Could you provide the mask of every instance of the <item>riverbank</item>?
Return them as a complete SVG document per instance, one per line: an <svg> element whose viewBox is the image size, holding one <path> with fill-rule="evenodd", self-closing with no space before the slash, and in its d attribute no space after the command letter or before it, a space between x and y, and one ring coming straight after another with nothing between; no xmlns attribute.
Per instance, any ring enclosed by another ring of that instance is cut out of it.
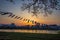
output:
<svg viewBox="0 0 60 40"><path fill-rule="evenodd" d="M34 33L25 33L13 32L0 32L0 40L2 39L5 40L3 39L10 40L60 40L60 34L44 34L38 33L38 34L36 33L32 34Z"/></svg>

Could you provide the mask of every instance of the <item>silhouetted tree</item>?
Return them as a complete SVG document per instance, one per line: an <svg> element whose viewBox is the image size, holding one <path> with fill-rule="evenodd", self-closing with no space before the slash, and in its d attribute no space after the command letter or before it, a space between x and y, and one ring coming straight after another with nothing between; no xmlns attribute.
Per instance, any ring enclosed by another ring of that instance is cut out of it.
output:
<svg viewBox="0 0 60 40"><path fill-rule="evenodd" d="M36 16L40 13L41 13L40 9L41 11L42 9L46 17L48 14L52 14L53 10L60 10L60 0L20 0L23 2L22 5L22 10L26 10L27 8L28 12L34 13L32 14ZM9 0L7 1L13 2L16 0ZM26 1L27 1L27 2L26 3Z"/></svg>

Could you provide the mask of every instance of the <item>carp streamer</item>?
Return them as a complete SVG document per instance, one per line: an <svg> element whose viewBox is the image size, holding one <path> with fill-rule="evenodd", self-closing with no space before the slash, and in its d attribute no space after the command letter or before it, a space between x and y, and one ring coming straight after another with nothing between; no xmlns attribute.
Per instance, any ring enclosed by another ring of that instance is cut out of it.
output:
<svg viewBox="0 0 60 40"><path fill-rule="evenodd" d="M0 14L3 15L9 15L7 16L15 19L18 19L23 21L27 21L27 23L32 22L32 24L34 24L39 23L33 20L28 19L18 16L17 16L14 14L10 12L4 12L0 11Z"/></svg>

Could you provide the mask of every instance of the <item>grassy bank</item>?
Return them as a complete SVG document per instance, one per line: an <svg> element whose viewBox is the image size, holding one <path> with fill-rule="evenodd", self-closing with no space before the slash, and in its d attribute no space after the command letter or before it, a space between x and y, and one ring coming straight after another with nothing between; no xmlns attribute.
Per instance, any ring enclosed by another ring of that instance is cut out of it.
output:
<svg viewBox="0 0 60 40"><path fill-rule="evenodd" d="M0 32L0 40L2 39L11 40L60 40L60 34L39 34L33 33L35 34L31 33L22 33L10 32Z"/></svg>

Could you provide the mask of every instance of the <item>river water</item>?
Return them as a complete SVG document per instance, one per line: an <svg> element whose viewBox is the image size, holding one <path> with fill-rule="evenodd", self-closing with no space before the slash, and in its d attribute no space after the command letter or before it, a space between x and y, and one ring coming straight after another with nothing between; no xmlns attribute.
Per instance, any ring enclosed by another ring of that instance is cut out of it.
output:
<svg viewBox="0 0 60 40"><path fill-rule="evenodd" d="M16 32L27 33L41 33L52 34L58 34L58 30L27 30L15 29L0 29L0 32Z"/></svg>

